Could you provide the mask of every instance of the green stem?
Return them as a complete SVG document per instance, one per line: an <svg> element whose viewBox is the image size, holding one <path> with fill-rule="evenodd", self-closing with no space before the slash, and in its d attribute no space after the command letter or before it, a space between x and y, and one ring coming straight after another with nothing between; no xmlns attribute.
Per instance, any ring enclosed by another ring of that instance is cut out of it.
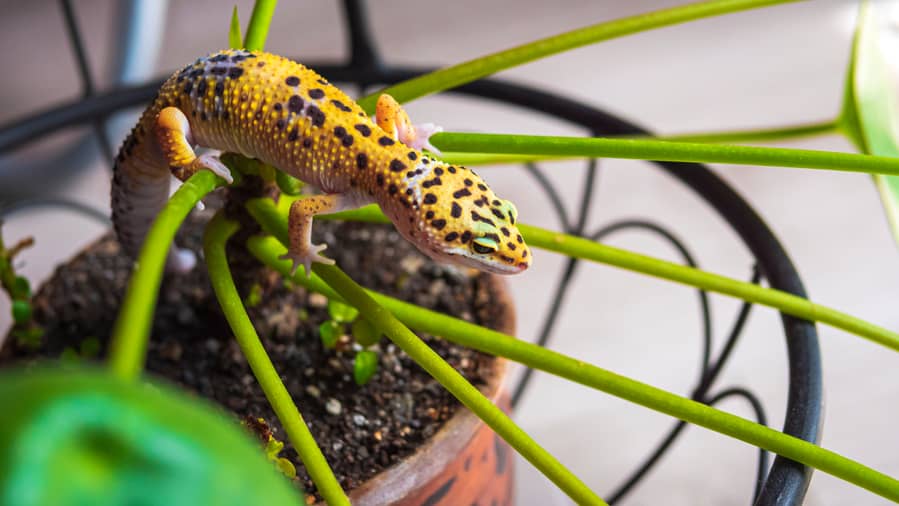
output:
<svg viewBox="0 0 899 506"><path fill-rule="evenodd" d="M524 135L443 132L435 134L430 140L438 149L457 152L495 153L524 155L597 157L685 162L717 163L836 170L874 174L899 175L899 158L824 151L734 145L678 142L650 139L592 138Z"/></svg>
<svg viewBox="0 0 899 506"><path fill-rule="evenodd" d="M226 256L225 243L240 228L236 222L229 221L218 213L208 225L204 237L204 253L212 286L227 320L243 353L266 397L273 408L321 495L329 505L349 505L350 503L269 358L246 312L233 280Z"/></svg>
<svg viewBox="0 0 899 506"><path fill-rule="evenodd" d="M899 499L899 482L892 478L852 460L808 442L686 398L628 378L590 364L515 338L511 336L373 292L368 292L373 299L407 325L418 330L440 336L455 343L516 361L530 367L556 375L657 411L740 440L810 466L893 500ZM272 237L253 237L248 242L248 248L259 260L288 277L290 264L278 258L285 250L282 242ZM316 275L307 278L300 273L292 277L293 281L309 289L323 294L330 299L346 301ZM282 219L276 214L260 208L254 214L267 230L275 231L282 236Z"/></svg>
<svg viewBox="0 0 899 506"><path fill-rule="evenodd" d="M259 51L263 50L272 17L277 4L277 0L256 0L248 25L244 42L244 47L248 50L255 51Z"/></svg>
<svg viewBox="0 0 899 506"><path fill-rule="evenodd" d="M655 137L656 140L703 143L749 143L779 141L839 133L839 128L836 120L829 120L820 122L786 126L782 127L714 132L670 135Z"/></svg>
<svg viewBox="0 0 899 506"><path fill-rule="evenodd" d="M785 313L812 321L821 322L865 338L899 352L899 334L834 309L782 291L763 287L758 285L598 243L593 241L524 224L518 224L523 236L530 245L572 257L615 266L625 269L731 296L773 308ZM334 219L386 223L390 221L373 205L354 210L319 216L315 219ZM283 209L279 210L269 199L254 199L248 203L248 208L257 220L282 220L290 201L282 202ZM269 232L279 237L279 232L273 229Z"/></svg>
<svg viewBox="0 0 899 506"><path fill-rule="evenodd" d="M114 374L127 379L137 378L142 370L163 270L174 237L181 224L200 199L219 186L224 184L224 180L215 176L212 172L203 170L193 175L176 191L156 218L145 238L126 291L125 297L113 330L110 345L109 364Z"/></svg>
<svg viewBox="0 0 899 506"><path fill-rule="evenodd" d="M712 273L616 248L582 238L559 233L532 226L521 224L519 229L530 245L574 257L614 266L689 285L709 291L733 296L743 300L767 306L797 317L830 325L865 338L899 352L899 334L844 313L783 291L768 288Z"/></svg>
<svg viewBox="0 0 899 506"><path fill-rule="evenodd" d="M367 113L372 114L378 96L382 93L388 93L402 103L430 94L456 87L506 69L571 49L648 30L704 18L781 3L786 3L794 0L715 0L670 8L596 24L535 41L439 70L395 85L363 98L357 102Z"/></svg>
<svg viewBox="0 0 899 506"><path fill-rule="evenodd" d="M363 317L389 338L451 393L572 499L579 504L605 505L606 503L519 427L501 410L394 316L379 305L367 293L336 266L316 263L312 269L348 303L357 309Z"/></svg>

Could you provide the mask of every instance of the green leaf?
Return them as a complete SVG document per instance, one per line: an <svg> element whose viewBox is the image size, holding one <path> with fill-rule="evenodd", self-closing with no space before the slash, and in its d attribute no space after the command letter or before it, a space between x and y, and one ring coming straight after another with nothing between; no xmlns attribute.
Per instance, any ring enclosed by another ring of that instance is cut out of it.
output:
<svg viewBox="0 0 899 506"><path fill-rule="evenodd" d="M252 51L259 51L263 50L269 27L278 0L256 0L247 29L246 36L244 43L245 48Z"/></svg>
<svg viewBox="0 0 899 506"><path fill-rule="evenodd" d="M367 383L377 371L378 363L378 355L374 351L364 350L357 353L354 360L354 379L357 385L361 386L367 384Z"/></svg>
<svg viewBox="0 0 899 506"><path fill-rule="evenodd" d="M863 2L860 7L852 53L847 76L843 107L841 112L840 125L844 133L864 153L881 156L899 157L899 120L895 97L896 86L882 47L883 38L879 25L877 11L879 7L876 3ZM873 179L879 193L895 240L899 243L899 177L874 174Z"/></svg>
<svg viewBox="0 0 899 506"><path fill-rule="evenodd" d="M29 301L25 300L13 300L11 308L13 318L16 324L23 325L29 322L32 316L32 307Z"/></svg>
<svg viewBox="0 0 899 506"><path fill-rule="evenodd" d="M30 299L32 294L30 286L28 279L22 276L16 276L14 280L13 291L13 297L17 298Z"/></svg>
<svg viewBox="0 0 899 506"><path fill-rule="evenodd" d="M324 347L330 349L335 347L338 339L342 332L341 326L336 322L332 320L328 320L319 326L320 337Z"/></svg>
<svg viewBox="0 0 899 506"><path fill-rule="evenodd" d="M357 343L364 347L372 346L380 340L381 334L370 322L363 318L358 318L352 325L351 332Z"/></svg>
<svg viewBox="0 0 899 506"><path fill-rule="evenodd" d="M240 23L238 15L238 7L235 5L232 12L232 17L231 19L228 37L230 49L238 49L243 47L243 39L242 39Z"/></svg>
<svg viewBox="0 0 899 506"><path fill-rule="evenodd" d="M344 303L332 299L328 301L328 313L333 320L339 323L349 323L353 321L357 318L359 313L358 310Z"/></svg>

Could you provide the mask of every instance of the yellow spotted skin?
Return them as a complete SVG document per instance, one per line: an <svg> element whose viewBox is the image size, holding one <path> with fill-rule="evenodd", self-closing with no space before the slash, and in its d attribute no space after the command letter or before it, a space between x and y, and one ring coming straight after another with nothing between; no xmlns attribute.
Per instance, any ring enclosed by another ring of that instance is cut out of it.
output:
<svg viewBox="0 0 899 506"><path fill-rule="evenodd" d="M404 236L424 252L436 259L506 274L520 272L530 265L530 253L516 227L517 212L511 203L498 198L480 177L466 167L452 166L408 146L378 126L353 100L312 70L274 54L227 49L196 60L169 78L123 145L116 161L112 191L113 220L122 245L135 255L151 221L167 198L170 173L183 180L200 168L212 168L218 160L193 154L194 145L259 159L329 194L305 210L310 223L312 215L376 202ZM308 230L302 230L306 237L292 238L292 250L308 246ZM296 233L292 215L291 234Z"/></svg>

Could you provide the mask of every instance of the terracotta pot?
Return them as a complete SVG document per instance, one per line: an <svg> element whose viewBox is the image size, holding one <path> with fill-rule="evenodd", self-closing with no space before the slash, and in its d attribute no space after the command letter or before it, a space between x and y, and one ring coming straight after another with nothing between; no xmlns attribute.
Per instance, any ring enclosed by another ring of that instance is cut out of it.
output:
<svg viewBox="0 0 899 506"><path fill-rule="evenodd" d="M463 407L425 444L405 459L368 480L348 494L355 506L395 505L421 506L480 505L514 505L514 450L469 410ZM506 412L510 413L509 394L503 386L507 373L506 359L497 358L489 382L481 391ZM498 303L507 305L506 321L500 322L496 329L514 336L515 326L515 312L504 280L496 275L491 280L500 296Z"/></svg>

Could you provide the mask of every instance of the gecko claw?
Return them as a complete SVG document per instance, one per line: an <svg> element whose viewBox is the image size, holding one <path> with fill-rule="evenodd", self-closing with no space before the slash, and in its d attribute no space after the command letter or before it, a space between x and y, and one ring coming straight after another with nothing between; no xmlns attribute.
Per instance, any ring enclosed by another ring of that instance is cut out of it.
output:
<svg viewBox="0 0 899 506"><path fill-rule="evenodd" d="M196 163L202 167L208 169L218 176L221 177L229 184L234 182L230 169L222 163L217 154L211 153L205 153L197 157Z"/></svg>
<svg viewBox="0 0 899 506"><path fill-rule="evenodd" d="M331 265L335 263L333 259L328 258L318 254L327 248L327 244L322 244L318 245L312 244L307 251L295 253L290 251L279 257L280 260L291 260L291 266L289 272L292 277L300 265L304 265L305 273L307 278L311 276L311 271L312 263L315 262Z"/></svg>

